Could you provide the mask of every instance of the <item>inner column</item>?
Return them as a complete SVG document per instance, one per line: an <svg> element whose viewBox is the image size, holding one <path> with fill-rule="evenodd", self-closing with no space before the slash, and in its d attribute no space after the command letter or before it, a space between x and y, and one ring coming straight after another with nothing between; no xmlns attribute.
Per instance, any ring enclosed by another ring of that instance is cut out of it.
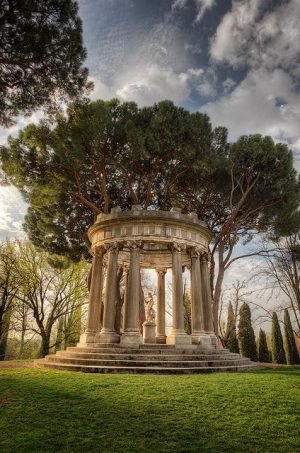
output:
<svg viewBox="0 0 300 453"><path fill-rule="evenodd" d="M181 257L182 247L181 245L176 243L171 245L172 255L172 305L173 325L171 334L167 338L167 344L180 345L186 345L191 344L191 336L187 335L184 329L184 316L183 293L182 268L182 261Z"/></svg>
<svg viewBox="0 0 300 453"><path fill-rule="evenodd" d="M107 246L108 250L108 261L107 268L106 287L105 291L104 304L103 325L99 336L100 338L100 342L111 343L115 343L119 342L120 336L116 333L115 328L116 298L117 282L118 260L119 244L114 243Z"/></svg>
<svg viewBox="0 0 300 453"><path fill-rule="evenodd" d="M165 324L165 275L168 269L164 268L156 268L157 278L157 320L156 339L156 343L162 344L166 343Z"/></svg>
<svg viewBox="0 0 300 453"><path fill-rule="evenodd" d="M128 246L130 253L129 273L128 280L128 295L125 307L124 316L124 331L121 337L121 343L129 347L137 347L140 343L139 320L139 310L140 288L140 249L142 246L142 241L132 241Z"/></svg>

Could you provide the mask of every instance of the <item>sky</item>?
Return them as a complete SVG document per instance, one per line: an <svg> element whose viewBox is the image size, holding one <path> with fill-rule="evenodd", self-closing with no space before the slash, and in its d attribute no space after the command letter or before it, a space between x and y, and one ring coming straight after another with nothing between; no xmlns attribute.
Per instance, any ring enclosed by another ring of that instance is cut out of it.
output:
<svg viewBox="0 0 300 453"><path fill-rule="evenodd" d="M79 0L79 12L83 22L83 36L88 55L86 63L95 87L90 97L106 99L116 97L123 101L136 101L141 107L167 98L192 111L205 112L210 116L213 126L227 126L229 133L229 139L233 141L243 134L259 133L272 136L274 140L286 142L294 152L296 169L300 170L300 140L299 131L300 109L300 0L83 0ZM15 188L0 186L0 238L22 234L21 228L26 206ZM4 144L9 134L16 135L18 129L33 121L38 121L41 115L37 112L29 119L20 117L10 130L0 129L0 143ZM241 266L236 266L236 273L241 272Z"/></svg>

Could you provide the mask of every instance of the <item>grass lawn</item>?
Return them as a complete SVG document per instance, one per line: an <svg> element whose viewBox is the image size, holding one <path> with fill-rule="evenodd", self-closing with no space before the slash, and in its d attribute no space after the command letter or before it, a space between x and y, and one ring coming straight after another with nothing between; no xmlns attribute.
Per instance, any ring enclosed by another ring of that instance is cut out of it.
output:
<svg viewBox="0 0 300 453"><path fill-rule="evenodd" d="M112 452L154 452L187 453L218 452L282 452L289 453L300 452L300 366L244 373L224 373L207 375L175 376L100 375L52 371L33 368L0 369L0 451L4 453L15 452Z"/></svg>

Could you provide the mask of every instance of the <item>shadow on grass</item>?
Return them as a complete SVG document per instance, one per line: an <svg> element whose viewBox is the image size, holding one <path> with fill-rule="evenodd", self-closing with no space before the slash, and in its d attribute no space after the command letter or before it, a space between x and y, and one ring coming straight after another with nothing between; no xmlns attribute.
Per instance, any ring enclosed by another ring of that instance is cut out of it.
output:
<svg viewBox="0 0 300 453"><path fill-rule="evenodd" d="M299 418L299 381L300 367L273 370L264 369L247 373L182 376L93 375L30 369L1 370L0 379L0 437L0 450L6 452L133 452L213 452L275 452L298 451L300 447L298 434Z"/></svg>

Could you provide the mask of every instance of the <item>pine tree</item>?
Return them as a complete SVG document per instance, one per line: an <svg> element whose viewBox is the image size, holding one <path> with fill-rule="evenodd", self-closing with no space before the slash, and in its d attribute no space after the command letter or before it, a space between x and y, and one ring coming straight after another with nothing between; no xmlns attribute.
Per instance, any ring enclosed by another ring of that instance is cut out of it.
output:
<svg viewBox="0 0 300 453"><path fill-rule="evenodd" d="M272 362L282 364L286 363L286 360L282 336L278 319L277 315L274 311L272 318Z"/></svg>
<svg viewBox="0 0 300 453"><path fill-rule="evenodd" d="M297 348L293 331L290 318L289 313L287 309L285 309L284 314L284 323L285 341L285 345L286 359L288 364L297 364L300 362L299 355Z"/></svg>
<svg viewBox="0 0 300 453"><path fill-rule="evenodd" d="M238 336L239 340L240 352L242 356L247 357L254 361L257 361L257 352L256 347L255 336L253 328L251 324L251 313L249 305L244 302L240 309L239 313L240 317L238 329Z"/></svg>
<svg viewBox="0 0 300 453"><path fill-rule="evenodd" d="M270 353L268 349L267 343L266 334L264 330L260 329L259 333L258 348L258 358L259 362L270 362Z"/></svg>
<svg viewBox="0 0 300 453"><path fill-rule="evenodd" d="M225 340L226 342L226 347L231 351L229 352L239 353L239 348L238 341L236 333L236 326L234 312L231 302L229 302L228 308L228 312L226 330Z"/></svg>

